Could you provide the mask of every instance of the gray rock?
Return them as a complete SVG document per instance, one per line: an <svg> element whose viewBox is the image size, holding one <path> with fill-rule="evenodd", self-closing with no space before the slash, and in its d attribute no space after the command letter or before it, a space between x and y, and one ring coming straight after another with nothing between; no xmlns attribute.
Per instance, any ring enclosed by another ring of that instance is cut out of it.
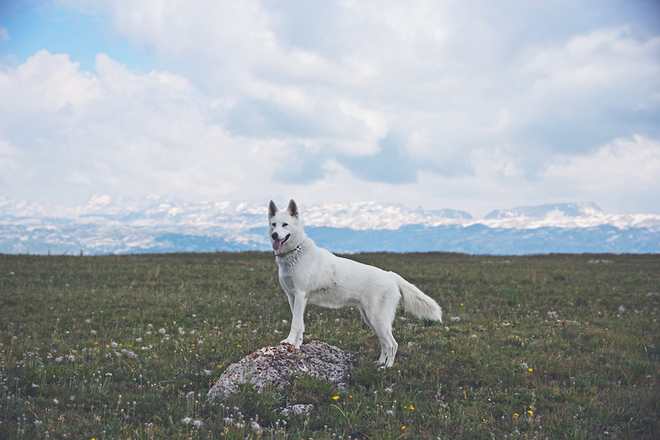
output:
<svg viewBox="0 0 660 440"><path fill-rule="evenodd" d="M319 341L313 341L307 344L303 344L299 350L290 345L268 346L260 349L231 365L227 369L218 379L208 393L208 397L210 401L217 399L221 400L226 398L237 390L238 385L245 383L250 383L260 392L265 385L273 384L280 388L291 384L286 379L292 376L311 375L335 385L340 389L347 389L348 383L350 364L354 357L352 353L347 353L338 348Z"/></svg>

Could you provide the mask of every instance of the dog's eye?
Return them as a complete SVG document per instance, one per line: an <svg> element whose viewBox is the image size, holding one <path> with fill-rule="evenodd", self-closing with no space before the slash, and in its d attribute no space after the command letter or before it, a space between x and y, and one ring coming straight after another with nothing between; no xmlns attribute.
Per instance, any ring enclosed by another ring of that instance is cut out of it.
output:
<svg viewBox="0 0 660 440"><path fill-rule="evenodd" d="M284 223L283 222L282 227L284 227L288 226L288 223Z"/></svg>
<svg viewBox="0 0 660 440"><path fill-rule="evenodd" d="M276 223L272 223L272 226L275 227L276 225Z"/></svg>

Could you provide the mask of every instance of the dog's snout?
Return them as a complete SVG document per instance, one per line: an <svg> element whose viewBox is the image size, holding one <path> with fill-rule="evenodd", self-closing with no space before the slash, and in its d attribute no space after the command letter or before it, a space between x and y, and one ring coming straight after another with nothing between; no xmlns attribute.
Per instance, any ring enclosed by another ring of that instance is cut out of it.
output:
<svg viewBox="0 0 660 440"><path fill-rule="evenodd" d="M279 233L275 232L271 234L272 239L277 240L278 238L278 234Z"/></svg>

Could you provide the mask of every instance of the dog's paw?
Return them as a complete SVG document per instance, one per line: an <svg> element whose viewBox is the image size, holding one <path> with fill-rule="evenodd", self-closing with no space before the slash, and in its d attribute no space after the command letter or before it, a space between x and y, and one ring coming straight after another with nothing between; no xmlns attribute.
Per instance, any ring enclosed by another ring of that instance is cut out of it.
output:
<svg viewBox="0 0 660 440"><path fill-rule="evenodd" d="M300 349L301 344L302 346L301 342L296 341L289 338L286 339L281 341L280 344L283 345L290 345L297 349Z"/></svg>

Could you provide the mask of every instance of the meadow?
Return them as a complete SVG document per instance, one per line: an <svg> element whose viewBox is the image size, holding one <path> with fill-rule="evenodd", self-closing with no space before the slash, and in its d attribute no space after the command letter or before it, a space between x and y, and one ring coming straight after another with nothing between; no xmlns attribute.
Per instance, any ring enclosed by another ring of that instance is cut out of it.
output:
<svg viewBox="0 0 660 440"><path fill-rule="evenodd" d="M444 311L444 323L421 321L400 310L393 328L400 347L394 368L377 368L374 363L380 352L379 343L354 308L333 310L310 306L307 311L305 341L317 339L356 354L348 390L342 392L312 377L299 377L286 389L268 388L260 394L245 386L224 402L207 402L206 393L226 367L263 346L276 344L288 334L291 315L277 278L277 267L270 253L212 253L109 256L68 256L0 255L0 438L23 439L257 439L357 439L491 439L658 439L660 400L660 255L558 255L499 257L435 253L413 254L355 254L348 257L399 273L438 301ZM285 417L278 410L292 404L314 404L312 412Z"/></svg>

